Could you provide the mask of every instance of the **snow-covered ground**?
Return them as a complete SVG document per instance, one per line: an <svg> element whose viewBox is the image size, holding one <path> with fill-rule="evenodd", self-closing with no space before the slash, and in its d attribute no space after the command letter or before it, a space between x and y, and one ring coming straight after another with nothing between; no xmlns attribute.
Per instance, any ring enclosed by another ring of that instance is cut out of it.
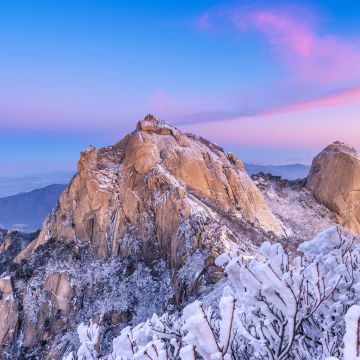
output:
<svg viewBox="0 0 360 360"><path fill-rule="evenodd" d="M289 181L271 175L257 174L252 177L258 187L262 193L268 205L277 218L280 219L285 228L290 241L297 245L304 241L312 238L318 233L336 224L335 217L327 208L316 201L311 193L303 186L305 181Z"/></svg>

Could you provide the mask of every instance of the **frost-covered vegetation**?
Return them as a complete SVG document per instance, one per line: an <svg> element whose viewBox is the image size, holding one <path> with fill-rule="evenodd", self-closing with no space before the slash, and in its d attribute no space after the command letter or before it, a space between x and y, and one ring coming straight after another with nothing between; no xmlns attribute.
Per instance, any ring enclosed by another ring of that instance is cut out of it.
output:
<svg viewBox="0 0 360 360"><path fill-rule="evenodd" d="M189 359L221 360L240 359L244 360L257 359L286 360L334 359L353 360L359 359L359 335L360 313L359 301L360 289L360 247L353 237L343 233L335 226L318 235L314 240L302 243L298 249L299 255L292 260L280 244L263 243L258 254L251 256L237 253L221 255L217 260L217 264L224 267L228 283L218 308L205 308L202 302L196 301L186 306L180 317L166 313L161 316L154 315L151 319L132 328L127 326L113 341L113 348L110 354L101 357L98 352L102 329L91 322L89 326L82 324L77 328L81 344L80 349L66 355L65 360L78 359L85 360L101 358L106 360L159 359Z"/></svg>

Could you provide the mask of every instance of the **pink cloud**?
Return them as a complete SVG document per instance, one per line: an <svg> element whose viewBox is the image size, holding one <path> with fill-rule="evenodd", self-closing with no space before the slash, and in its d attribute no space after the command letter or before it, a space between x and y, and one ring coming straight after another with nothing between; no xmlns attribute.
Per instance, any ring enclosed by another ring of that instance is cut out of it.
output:
<svg viewBox="0 0 360 360"><path fill-rule="evenodd" d="M309 58L314 51L315 43L314 35L308 24L302 22L298 22L287 14L261 10L244 15L240 15L236 14L232 16L231 20L239 29L243 31L250 27L254 27L266 36L273 46L277 47L277 49L285 54L291 52L304 59Z"/></svg>
<svg viewBox="0 0 360 360"><path fill-rule="evenodd" d="M262 34L266 39L274 52L278 55L280 60L292 69L297 78L319 84L330 84L334 82L341 82L355 79L360 80L360 43L352 39L347 39L327 33L323 34L319 32L317 23L312 15L308 12L291 9L243 9L224 10L213 14L206 13L206 28L210 28L218 18L226 18L239 32L256 31Z"/></svg>
<svg viewBox="0 0 360 360"><path fill-rule="evenodd" d="M355 88L344 89L338 90L331 93L327 94L311 99L302 101L281 107L261 111L255 115L271 115L292 112L298 112L309 111L317 108L339 106L360 105L360 87L353 87Z"/></svg>
<svg viewBox="0 0 360 360"><path fill-rule="evenodd" d="M301 113L323 108L341 107L360 105L360 86L350 88L340 89L320 95L301 100L294 100L283 105L259 104L259 107L251 110L242 109L229 111L224 111L223 108L217 108L213 105L217 103L214 99L205 101L197 99L183 99L176 98L165 92L159 91L151 94L148 108L155 114L172 121L180 125L202 123L225 122L234 119L238 121L241 119L261 117L261 118L289 113Z"/></svg>
<svg viewBox="0 0 360 360"><path fill-rule="evenodd" d="M302 112L286 113L277 113L271 114L237 118L230 119L219 122L185 124L181 126L183 130L198 134L213 141L226 146L261 148L272 147L282 149L292 149L296 148L301 149L318 148L319 150L323 147L332 142L338 140L346 142L360 149L360 140L358 136L360 129L357 110L349 106L337 111L329 108L315 109L304 116ZM342 120L339 122L339 114Z"/></svg>

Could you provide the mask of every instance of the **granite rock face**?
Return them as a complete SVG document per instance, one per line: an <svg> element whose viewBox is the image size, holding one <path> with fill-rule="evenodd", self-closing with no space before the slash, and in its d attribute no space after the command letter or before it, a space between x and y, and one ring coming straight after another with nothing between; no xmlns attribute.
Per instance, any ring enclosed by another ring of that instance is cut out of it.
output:
<svg viewBox="0 0 360 360"><path fill-rule="evenodd" d="M0 276L9 266L17 255L27 247L32 241L38 237L39 233L38 231L33 233L23 233L12 229L8 230L0 229Z"/></svg>
<svg viewBox="0 0 360 360"><path fill-rule="evenodd" d="M324 205L335 214L337 221L345 227L354 232L360 234L360 158L355 149L352 147L337 141L327 147L319 154L314 158L306 186L313 194L316 200Z"/></svg>
<svg viewBox="0 0 360 360"><path fill-rule="evenodd" d="M13 288L10 277L4 277L0 279L0 320L0 343L10 342L14 339L16 332L18 321L18 312L14 296Z"/></svg>
<svg viewBox="0 0 360 360"><path fill-rule="evenodd" d="M92 147L82 154L78 166L78 173L61 196L58 208L53 212L44 226L38 239L17 257L17 261L27 257L39 245L51 238L69 241L77 239L91 243L97 255L103 259L112 256L135 256L149 264L153 261L162 258L168 261L173 272L181 267L189 254L189 248L206 246L212 237L212 242L224 245L221 239L222 234L231 232L228 228L222 226L217 213L209 208L208 203L211 203L221 211L242 219L267 232L269 231L279 236L285 235L282 226L269 209L262 195L245 171L242 163L235 155L226 153L219 147L203 139L190 135L185 135L172 126L149 116L137 124L137 129L115 145L97 150Z"/></svg>

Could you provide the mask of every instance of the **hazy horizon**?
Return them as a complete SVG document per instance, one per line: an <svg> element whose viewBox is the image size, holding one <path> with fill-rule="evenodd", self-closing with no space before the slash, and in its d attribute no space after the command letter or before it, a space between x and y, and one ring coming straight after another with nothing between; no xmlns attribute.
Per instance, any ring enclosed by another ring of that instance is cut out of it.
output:
<svg viewBox="0 0 360 360"><path fill-rule="evenodd" d="M69 172L76 171L78 161L80 157L80 152L85 151L90 144L98 148L111 145L122 139L127 134L123 134L116 140L106 142L96 141L96 136L92 137L93 141L86 142L87 139L80 139L76 143L72 136L55 139L50 139L51 144L45 143L39 145L29 153L26 148L22 147L18 148L17 141L13 142L10 146L0 143L2 158L0 162L0 177L14 178L32 175L56 172ZM292 165L296 164L310 166L313 159L324 147L334 141L313 149L289 148L273 147L270 152L268 148L261 146L227 146L221 143L215 141L218 145L222 146L224 150L235 153L244 163L263 166L275 166ZM205 134L199 133L197 135L213 140Z"/></svg>

